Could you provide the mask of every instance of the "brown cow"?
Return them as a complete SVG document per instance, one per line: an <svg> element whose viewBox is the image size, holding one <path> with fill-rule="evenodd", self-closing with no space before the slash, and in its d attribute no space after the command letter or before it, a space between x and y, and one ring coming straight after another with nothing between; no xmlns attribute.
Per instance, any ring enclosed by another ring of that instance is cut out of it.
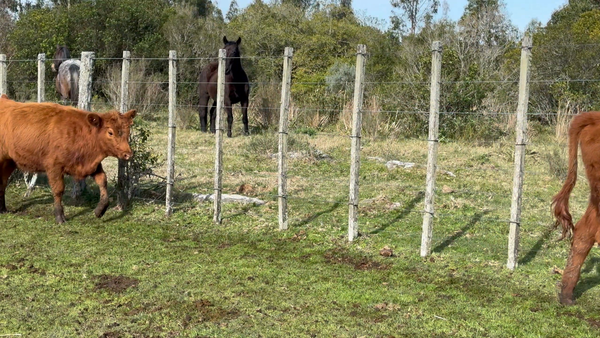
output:
<svg viewBox="0 0 600 338"><path fill-rule="evenodd" d="M6 212L5 193L9 177L16 167L26 172L46 172L54 197L54 211L57 224L65 222L62 201L62 197L65 188L63 175L68 174L78 180L82 180L91 175L100 188L100 200L94 212L97 217L102 217L108 207L107 178L101 164L102 160L108 156L113 156L127 161L133 155L128 142L132 120L137 113L133 109L122 115L115 111L103 114L97 114L51 103L20 103L13 101L2 95L0 99L0 213Z"/></svg>
<svg viewBox="0 0 600 338"><path fill-rule="evenodd" d="M567 260L567 264L563 273L559 298L561 303L570 305L574 303L573 291L579 279L581 267L591 248L596 242L600 242L600 151L600 112L586 112L573 118L569 130L569 154L568 175L561 190L553 199L553 211L556 218L555 226L562 225L562 235L561 239L572 236L571 243L571 249ZM569 197L575 185L577 176L577 166L578 146L581 146L582 159L590 188L590 195L588 207L584 214L577 224L573 225L572 217L569 211Z"/></svg>

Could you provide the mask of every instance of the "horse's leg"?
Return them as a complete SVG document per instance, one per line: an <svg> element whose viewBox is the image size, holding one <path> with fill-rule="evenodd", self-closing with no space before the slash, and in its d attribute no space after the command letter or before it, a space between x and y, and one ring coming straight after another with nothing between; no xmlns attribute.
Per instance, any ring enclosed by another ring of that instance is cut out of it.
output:
<svg viewBox="0 0 600 338"><path fill-rule="evenodd" d="M38 176L37 173L33 173L30 181L27 180L28 173L25 173L25 178L27 186L27 190L24 196L25 197L29 197L34 189L37 179Z"/></svg>
<svg viewBox="0 0 600 338"><path fill-rule="evenodd" d="M59 224L63 223L66 221L62 204L62 197L64 193L65 187L63 174L59 171L55 171L51 170L47 172L48 180L53 194L54 200L54 210L56 222Z"/></svg>
<svg viewBox="0 0 600 338"><path fill-rule="evenodd" d="M68 105L70 104L69 95L70 88L68 87L68 83L64 81L56 80L59 81L60 87L60 93L63 106L64 105Z"/></svg>
<svg viewBox="0 0 600 338"><path fill-rule="evenodd" d="M232 132L233 116L232 105L230 101L229 104L225 107L227 114L228 129L227 130L227 136L231 138L232 136Z"/></svg>
<svg viewBox="0 0 600 338"><path fill-rule="evenodd" d="M215 100L212 105L210 111L210 121L211 119L210 125L210 129L211 133L215 133L216 131L216 100Z"/></svg>
<svg viewBox="0 0 600 338"><path fill-rule="evenodd" d="M107 177L100 163L97 168L95 173L92 175L100 190L100 199L97 206L94 211L97 218L99 218L103 216L107 209L109 204L109 201L107 189Z"/></svg>
<svg viewBox="0 0 600 338"><path fill-rule="evenodd" d="M200 130L203 132L207 132L207 115L209 96L207 92L200 94L199 103L199 112Z"/></svg>
<svg viewBox="0 0 600 338"><path fill-rule="evenodd" d="M249 127L248 122L249 124L247 109L248 111L248 99L245 100L241 102L242 114L242 119L244 127L244 135L249 135Z"/></svg>
<svg viewBox="0 0 600 338"><path fill-rule="evenodd" d="M86 188L86 183L85 179L81 179L83 180L74 180L73 185L73 187L71 193L71 197L74 201L78 201L85 190Z"/></svg>
<svg viewBox="0 0 600 338"><path fill-rule="evenodd" d="M227 114L227 123L228 121L227 135L230 139L232 136L232 129L233 119L232 102L231 98L227 95L227 91L223 102L224 108Z"/></svg>
<svg viewBox="0 0 600 338"><path fill-rule="evenodd" d="M589 206L586 212L579 222L576 224L573 236L573 240L565 269L563 273L561 284L561 291L559 297L560 303L567 305L574 305L573 291L580 277L580 271L584 261L595 241L595 236L598 226L597 206Z"/></svg>
<svg viewBox="0 0 600 338"><path fill-rule="evenodd" d="M5 201L5 193L11 173L16 169L16 165L14 161L8 159L0 162L0 213L4 213L7 212Z"/></svg>

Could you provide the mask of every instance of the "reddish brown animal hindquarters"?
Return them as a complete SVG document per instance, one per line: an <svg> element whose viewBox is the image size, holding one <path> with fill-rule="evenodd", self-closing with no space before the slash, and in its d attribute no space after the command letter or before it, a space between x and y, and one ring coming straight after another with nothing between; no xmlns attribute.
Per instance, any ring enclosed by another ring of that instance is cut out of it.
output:
<svg viewBox="0 0 600 338"><path fill-rule="evenodd" d="M600 112L587 112L573 118L569 130L569 160L567 177L561 190L553 197L553 212L556 219L556 226L562 225L562 235L561 239L572 236L571 249L567 260L567 264L562 277L559 300L562 304L574 304L573 291L579 279L581 267L591 248L596 242L600 242L600 222L599 218L600 198ZM590 188L590 197L587 210L577 224L573 225L572 217L569 211L569 197L575 185L577 176L577 159L579 146L581 148L582 158Z"/></svg>
<svg viewBox="0 0 600 338"><path fill-rule="evenodd" d="M100 162L110 155L127 161L133 154L128 143L130 128L137 111L131 110L124 114L114 111L103 114L90 113L70 107L49 103L20 103L13 101L2 95L0 99L0 213L7 211L5 201L5 192L10 175L17 167L24 171L33 172L46 172L54 197L54 210L57 223L63 223L65 219L62 203L62 196L64 192L64 174L69 174L79 181L91 175L100 188L100 200L95 210L96 217L102 217L108 207L107 179Z"/></svg>

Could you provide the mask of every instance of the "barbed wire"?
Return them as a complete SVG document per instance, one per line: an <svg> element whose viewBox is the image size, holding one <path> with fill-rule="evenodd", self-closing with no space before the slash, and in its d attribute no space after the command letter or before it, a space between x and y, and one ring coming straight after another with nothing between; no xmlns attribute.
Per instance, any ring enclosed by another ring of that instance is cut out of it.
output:
<svg viewBox="0 0 600 338"><path fill-rule="evenodd" d="M576 78L570 79L560 78L562 79L531 79L527 82L534 84L565 83L571 82L580 83L593 83L600 82L600 79L589 78L585 79ZM462 80L450 81L446 80L439 83L443 85L460 84L517 84L520 80ZM304 86L308 85L317 86L329 86L333 84L346 84L349 86L354 86L354 81L343 81L292 81L292 86ZM397 85L401 84L406 85L430 85L431 81L385 81L379 82L369 81L363 83L366 85ZM225 82L228 84L244 84L248 83L252 85L267 84L281 84L280 80L276 81L244 82ZM163 81L129 81L129 83L142 83L159 84L168 83L168 78ZM212 82L188 81L179 81L178 84L207 84ZM32 82L37 82L37 80L12 80L8 82L23 82L27 83ZM104 83L113 83L109 80L97 79L93 82ZM50 83L54 81L49 80L45 83ZM25 60L16 60L19 61L21 62Z"/></svg>
<svg viewBox="0 0 600 338"><path fill-rule="evenodd" d="M491 197L506 197L503 201L508 202L510 189L505 189L507 193L468 189L457 189L445 195L439 193L444 191L438 186L435 191L441 200L457 195L469 195L473 198L462 198L468 201L480 203L480 196ZM292 201L309 201L313 204L332 205L347 205L347 198L328 198L327 193L314 193L307 198L290 194L287 198ZM444 166L441 161L438 170L453 171L467 171L512 173L512 169L500 168L487 168L456 166ZM439 115L487 115L491 116L514 115L514 112L497 112L465 111L461 112L443 111ZM294 110L300 112L329 112L342 113L344 109L334 105L303 108L295 107ZM519 81L513 80L482 81L474 80L470 81L442 81L442 84L449 85L466 83L471 84L498 84L505 85L514 84ZM471 215L449 212L442 208L433 215L437 219L442 220L446 218L463 220ZM600 79L570 79L538 80L534 79L529 82L542 84L568 82L600 82ZM426 111L412 110L408 111L390 110L368 110L362 110L363 113L406 114L430 114ZM350 178L324 175L319 178L327 181L331 184L347 187ZM386 85L403 84L407 85L424 84L429 84L429 81L416 82L400 81L379 83L375 82L367 82L366 85ZM386 186L391 188L401 186L405 189L413 192L422 192L425 187L396 185L396 182L384 182ZM500 217L482 216L478 222L501 223L509 223L508 219ZM509 213L502 204L494 200L494 205L485 211L492 213L497 212ZM291 86L328 86L327 82L293 82ZM148 103L135 101L128 104L156 107L167 107L169 103ZM154 84L167 85L168 81L130 81L131 84ZM316 136L349 137L349 134L319 132ZM281 81L269 81L265 82L250 82L253 86L276 84L281 85ZM276 172L265 175L252 173L248 176L260 178L275 178ZM281 107L259 106L254 108L269 111L279 111ZM525 171L526 175L549 175L547 171ZM207 82L181 81L178 85L190 86ZM415 209L403 211L403 213L423 215L424 211ZM527 116L543 115L552 117L553 113L531 112ZM306 179L300 174L290 174L288 179ZM205 60L209 58L189 58L185 59L177 59L177 61L188 61ZM9 81L13 83L36 83L36 80L23 80L21 81ZM178 103L176 107L197 107L197 104L184 104ZM109 80L100 79L93 82L101 84L114 83ZM139 60L159 60L168 61L168 58L139 58ZM97 58L97 60L123 60L120 58ZM93 101L94 104L107 104L102 99ZM209 173L212 171L197 169L196 173ZM534 200L538 197L524 196L524 200ZM353 84L353 82L337 81L338 84ZM278 195L260 195L275 199ZM562 114L554 113L554 115L571 116L577 114ZM369 218L362 212L361 217ZM291 192L294 184L289 184ZM419 163L419 167L423 168L426 166ZM254 57L244 57L249 60ZM52 81L45 81L45 83L52 83ZM179 190L182 194L186 190Z"/></svg>

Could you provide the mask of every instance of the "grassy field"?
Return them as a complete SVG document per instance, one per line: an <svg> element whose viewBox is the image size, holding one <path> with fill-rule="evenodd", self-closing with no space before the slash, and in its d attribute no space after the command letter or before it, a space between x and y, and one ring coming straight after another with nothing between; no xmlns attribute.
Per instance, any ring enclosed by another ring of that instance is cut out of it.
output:
<svg viewBox="0 0 600 338"><path fill-rule="evenodd" d="M66 225L54 225L51 193L44 179L31 198L22 198L25 188L19 178L8 189L7 205L11 212L0 216L0 336L21 335L31 337L172 337L176 336L271 337L597 337L600 333L600 256L594 247L584 266L581 282L576 289L577 305L565 308L557 303L556 286L568 252L568 242L556 242L559 232L551 230L550 199L563 182L557 177L563 147L543 133L536 133L528 146L523 215L518 269L512 272L505 268L512 176L513 136L491 144L448 142L440 144L439 168L454 174L438 173L433 253L427 260L419 257L427 148L425 140L364 139L361 170L360 238L349 244L346 239L350 139L342 135L292 133L290 150L300 155L289 162L290 230L277 231L277 161L270 156L276 148L276 133L260 133L244 138L236 128L233 139L225 139L224 193L234 193L245 183L245 194L268 201L264 206L225 204L223 225L212 224L212 204L195 202L191 193L212 193L213 136L178 128L176 166L176 203L173 217L164 217L164 183L156 177L142 183L140 196L128 211L109 210L102 219L95 219L92 210L99 197L94 184L79 204L66 197ZM588 197L582 174L571 204L576 219L583 213ZM166 129L153 125L152 147L163 157L166 151ZM413 168L387 169L384 163L368 157L417 163ZM116 177L114 158L105 162L111 178ZM390 258L379 254L386 245L394 252ZM164 164L154 172L159 176L165 176Z"/></svg>

